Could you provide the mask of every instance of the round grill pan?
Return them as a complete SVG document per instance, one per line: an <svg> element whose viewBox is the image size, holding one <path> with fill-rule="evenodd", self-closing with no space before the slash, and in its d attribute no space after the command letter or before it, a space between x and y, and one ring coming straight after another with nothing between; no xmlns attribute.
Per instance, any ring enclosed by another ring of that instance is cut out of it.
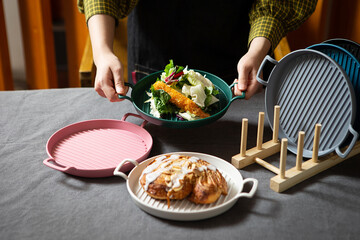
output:
<svg viewBox="0 0 360 240"><path fill-rule="evenodd" d="M307 48L309 49L313 49L324 53L330 57L338 63L343 69L347 74L355 92L355 96L357 105L356 116L354 124L354 128L358 133L360 130L360 64L359 60L352 54L344 48L337 45L325 43L320 44L313 45ZM360 57L360 46L358 51L358 57Z"/></svg>
<svg viewBox="0 0 360 240"><path fill-rule="evenodd" d="M102 119L84 121L69 125L55 132L48 140L46 147L49 158L44 160L43 163L50 168L73 175L84 177L105 177L112 176L115 168L124 158L132 158L139 162L143 161L149 155L153 142L151 135L143 128L147 122L145 120L141 126L125 121L128 116L132 116L142 118L138 115L129 113L123 116L122 120ZM121 171L129 171L134 166L131 164L127 164L122 167Z"/></svg>
<svg viewBox="0 0 360 240"><path fill-rule="evenodd" d="M360 61L360 44L350 40L346 39L338 38L334 38L336 39L331 39L324 41L324 43L333 44L341 47L345 49L349 52Z"/></svg>
<svg viewBox="0 0 360 240"><path fill-rule="evenodd" d="M192 221L204 219L216 216L226 211L232 207L240 197L252 198L257 190L258 181L256 179L252 178L243 179L240 173L233 165L222 159L214 156L201 153L189 152L175 152L170 154L192 156L197 157L206 161L217 168L222 174L226 180L228 185L228 194L225 196L222 195L215 203L209 204L199 204L197 205L185 199L183 200L172 200L169 209L166 200L157 200L150 197L142 188L138 182L143 170L153 159L158 157L161 155L150 158L144 161L140 164L130 159L125 160L114 170L114 175L120 176L127 180L127 189L135 204L143 210L148 213L161 218L183 221ZM130 173L128 176L118 170L125 162L131 162L137 165ZM248 182L252 183L252 186L249 192L243 192L243 186Z"/></svg>
<svg viewBox="0 0 360 240"><path fill-rule="evenodd" d="M262 63L258 72L257 80L264 85L267 86L265 94L265 109L268 120L272 128L273 111L275 105L279 105L281 110L280 113L279 138L288 138L288 150L296 154L297 150L298 131L303 131L306 133L304 147L303 156L307 158L312 158L312 153L315 123L322 124L318 156L322 156L334 151L342 158L346 157L352 149L356 142L358 134L352 127L355 119L356 106L356 102L353 89L347 75L341 67L332 59L325 54L315 50L305 49L295 51L287 55L278 62L267 55ZM267 82L260 78L260 73L267 61L272 62L275 66L272 71ZM344 153L340 151L340 146L350 132L352 135L351 143Z"/></svg>

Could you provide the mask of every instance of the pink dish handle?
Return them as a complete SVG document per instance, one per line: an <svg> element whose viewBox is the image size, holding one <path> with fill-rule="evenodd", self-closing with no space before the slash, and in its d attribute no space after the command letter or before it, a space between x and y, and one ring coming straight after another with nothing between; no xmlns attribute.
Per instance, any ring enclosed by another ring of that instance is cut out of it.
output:
<svg viewBox="0 0 360 240"><path fill-rule="evenodd" d="M144 127L147 123L148 122L139 115L131 113L126 113L121 120L122 121L126 121L126 118L129 116L131 116L139 118L143 120L144 120L142 124L140 125L143 129Z"/></svg>
<svg viewBox="0 0 360 240"><path fill-rule="evenodd" d="M45 165L56 170L63 172L67 172L71 167L68 167L57 165L51 162L55 162L55 160L51 158L47 158L49 159L45 159L43 162Z"/></svg>
<svg viewBox="0 0 360 240"><path fill-rule="evenodd" d="M137 82L136 73L134 70L132 73L132 80L135 85Z"/></svg>

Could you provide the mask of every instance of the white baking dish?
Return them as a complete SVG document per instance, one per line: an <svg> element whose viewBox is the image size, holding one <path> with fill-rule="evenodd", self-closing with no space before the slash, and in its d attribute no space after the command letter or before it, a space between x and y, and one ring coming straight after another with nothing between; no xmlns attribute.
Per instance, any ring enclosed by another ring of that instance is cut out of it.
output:
<svg viewBox="0 0 360 240"><path fill-rule="evenodd" d="M174 152L165 154L172 154L192 156L197 157L206 161L217 168L222 174L226 180L228 185L228 195L224 196L222 195L215 203L203 205L199 204L195 204L185 199L183 200L172 200L169 209L166 200L159 200L149 197L139 184L139 178L144 168L155 158L159 157L161 155L147 159L140 164L135 161L130 159L126 159L121 162L114 171L114 175L123 177L127 182L127 189L136 205L146 212L155 216L162 218L174 220L188 221L204 219L216 216L226 211L232 207L240 197L252 198L257 190L258 181L256 179L252 178L243 179L239 171L232 165L226 161L220 158L202 153L188 152ZM128 176L118 170L127 162L131 162L136 165L129 174ZM242 192L244 184L248 182L252 182L252 186L250 192Z"/></svg>

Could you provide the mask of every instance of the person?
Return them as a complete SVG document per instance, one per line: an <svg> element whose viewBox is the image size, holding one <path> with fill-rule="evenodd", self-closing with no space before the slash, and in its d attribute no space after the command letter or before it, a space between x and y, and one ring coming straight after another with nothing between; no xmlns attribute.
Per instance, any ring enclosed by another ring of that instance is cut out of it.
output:
<svg viewBox="0 0 360 240"><path fill-rule="evenodd" d="M137 0L78 0L78 9L85 15L92 45L94 61L97 69L94 87L98 94L112 102L120 101L118 94L125 95L129 89L124 84L124 71L123 66L113 51L114 31L119 19L123 18L128 16L128 72L149 73L160 70L172 59L176 64L207 71L219 76L230 84L234 81L239 82L234 87L233 94L238 95L245 91L246 100L262 90L262 86L256 81L256 75L262 61L267 54L271 54L279 42L287 33L296 29L314 12L318 0L301 0L211 1L177 1L155 0L151 1Z"/></svg>

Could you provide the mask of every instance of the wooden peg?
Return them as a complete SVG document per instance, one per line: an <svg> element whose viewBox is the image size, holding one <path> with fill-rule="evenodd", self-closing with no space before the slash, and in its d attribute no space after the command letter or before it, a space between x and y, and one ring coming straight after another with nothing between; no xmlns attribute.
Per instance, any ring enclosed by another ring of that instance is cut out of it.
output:
<svg viewBox="0 0 360 240"><path fill-rule="evenodd" d="M279 168L278 168L267 162L257 157L256 156L255 161L256 163L273 172L276 174L279 174L280 172Z"/></svg>
<svg viewBox="0 0 360 240"><path fill-rule="evenodd" d="M259 112L258 126L257 139L257 149L260 150L262 149L263 139L264 123L264 116L265 116L264 112Z"/></svg>
<svg viewBox="0 0 360 240"><path fill-rule="evenodd" d="M279 174L270 179L270 188L277 192L282 192L307 179L326 170L327 169L355 156L360 154L360 141L358 141L352 150L347 157L343 158L339 157L337 154L330 154L321 157L321 161L314 163L312 159L305 161L302 165L302 171L298 171L295 167L290 169L286 171L286 179L282 179Z"/></svg>
<svg viewBox="0 0 360 240"><path fill-rule="evenodd" d="M273 129L273 142L278 142L279 126L280 109L280 107L281 106L278 105L274 106L274 112Z"/></svg>
<svg viewBox="0 0 360 240"><path fill-rule="evenodd" d="M242 129L241 136L240 151L240 155L241 157L245 157L246 153L247 140L248 124L248 119L246 118L245 117L242 121Z"/></svg>
<svg viewBox="0 0 360 240"><path fill-rule="evenodd" d="M297 155L296 158L296 169L299 171L301 171L302 167L303 156L304 140L305 136L305 132L301 131L300 131L298 135Z"/></svg>
<svg viewBox="0 0 360 240"><path fill-rule="evenodd" d="M285 138L283 138L281 142L280 159L280 178L283 179L285 178L286 163L287 153L287 148L288 140Z"/></svg>
<svg viewBox="0 0 360 240"><path fill-rule="evenodd" d="M319 144L320 140L321 124L316 124L315 126L315 130L313 146L313 151L312 158L313 162L317 163L318 161Z"/></svg>

